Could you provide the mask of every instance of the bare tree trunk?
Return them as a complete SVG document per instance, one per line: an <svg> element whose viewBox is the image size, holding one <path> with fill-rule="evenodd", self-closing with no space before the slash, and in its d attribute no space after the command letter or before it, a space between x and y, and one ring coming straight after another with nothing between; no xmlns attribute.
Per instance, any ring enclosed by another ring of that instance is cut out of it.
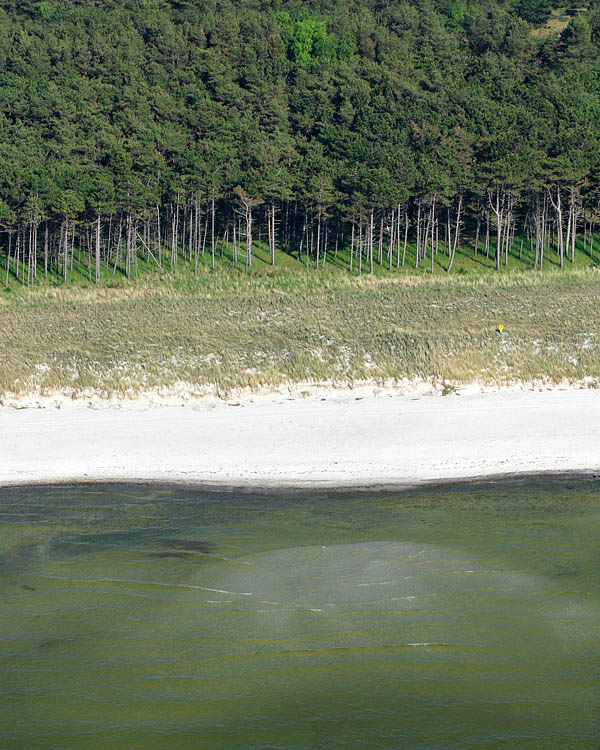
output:
<svg viewBox="0 0 600 750"><path fill-rule="evenodd" d="M131 214L128 212L126 222L126 243L125 266L125 270L127 278L130 278L131 274L131 233L132 235L131 226ZM173 230L174 233L174 227Z"/></svg>
<svg viewBox="0 0 600 750"><path fill-rule="evenodd" d="M418 204L417 221L416 243L415 264L415 268L418 268L420 256L421 248L420 249L421 241L421 203L419 200Z"/></svg>
<svg viewBox="0 0 600 750"><path fill-rule="evenodd" d="M38 235L38 228L37 217L34 218L33 235L33 242L32 265L32 269L33 279L37 278L37 267L38 259L37 255Z"/></svg>
<svg viewBox="0 0 600 750"><path fill-rule="evenodd" d="M100 275L100 265L101 261L100 252L100 241L101 223L100 213L98 213L96 223L96 227L95 260L95 283L98 284Z"/></svg>
<svg viewBox="0 0 600 750"><path fill-rule="evenodd" d="M575 259L576 234L577 228L577 217L578 219L577 202L575 196L574 188L571 186L571 210L572 214L571 225L571 262L574 263ZM568 242L567 244L567 253L568 251Z"/></svg>
<svg viewBox="0 0 600 750"><path fill-rule="evenodd" d="M245 271L247 274L252 264L252 210L250 205L246 205L245 217L246 221L246 260Z"/></svg>
<svg viewBox="0 0 600 750"><path fill-rule="evenodd" d="M31 271L32 253L32 246L33 242L32 235L32 223L30 223L29 226L28 249L27 254L27 287L31 286L30 285Z"/></svg>
<svg viewBox="0 0 600 750"><path fill-rule="evenodd" d="M363 243L363 221L361 216L359 224L359 230L358 253L358 275L361 276L362 274L362 265Z"/></svg>
<svg viewBox="0 0 600 750"><path fill-rule="evenodd" d="M569 253L570 241L572 228L573 210L572 202L570 202L569 207L567 223L567 227L565 243L565 255L568 260Z"/></svg>
<svg viewBox="0 0 600 750"><path fill-rule="evenodd" d="M298 256L298 261L301 262L302 250L306 231L307 221L306 210L304 213L300 244L299 243Z"/></svg>
<svg viewBox="0 0 600 750"><path fill-rule="evenodd" d="M272 233L271 242L271 265L274 266L275 264L276 235L276 219L275 202L273 201L271 205L271 235Z"/></svg>
<svg viewBox="0 0 600 750"><path fill-rule="evenodd" d="M502 232L503 228L504 194L501 203L500 194L500 187L495 187L496 197L495 203L493 202L491 192L488 195L489 204L496 217L497 225L497 230L496 251L495 260L496 270L500 271L500 260L502 253Z"/></svg>
<svg viewBox="0 0 600 750"><path fill-rule="evenodd" d="M388 251L388 270L391 271L392 269L393 257L395 234L395 222L394 218L395 214L393 209L391 213L390 226L390 239Z"/></svg>
<svg viewBox="0 0 600 750"><path fill-rule="evenodd" d="M541 222L541 241L540 246L539 267L540 271L543 270L543 264L544 254L546 239L547 229L546 208L546 197L544 194Z"/></svg>
<svg viewBox="0 0 600 750"><path fill-rule="evenodd" d="M560 262L560 267L563 268L564 264L563 223L563 216L560 186L556 186L556 200L554 200L550 188L547 189L548 198L556 214L557 230L557 246Z"/></svg>
<svg viewBox="0 0 600 750"><path fill-rule="evenodd" d="M462 192L459 196L459 202L457 210L456 224L455 228L453 245L452 244L450 261L446 272L450 272L453 264L459 240L461 215L463 203L463 197Z"/></svg>
<svg viewBox="0 0 600 750"><path fill-rule="evenodd" d="M64 225L65 229L64 234L64 247L63 270L63 279L65 284L67 282L68 260L68 219L65 219Z"/></svg>
<svg viewBox="0 0 600 750"><path fill-rule="evenodd" d="M6 258L6 272L5 287L8 288L9 284L9 274L11 253L12 239L12 234L8 230L8 244Z"/></svg>
<svg viewBox="0 0 600 750"><path fill-rule="evenodd" d="M214 271L215 265L215 197L213 193L212 197L211 212L211 266Z"/></svg>
<svg viewBox="0 0 600 750"><path fill-rule="evenodd" d="M434 247L434 238L436 217L435 216L435 197L433 198L431 209L431 269L431 273L434 274L434 254L435 256Z"/></svg>
<svg viewBox="0 0 600 750"><path fill-rule="evenodd" d="M423 259L426 259L428 240L429 242L429 236L431 228L431 208L430 208L424 235L422 242L422 255ZM432 250L432 257L433 255L433 248Z"/></svg>
<svg viewBox="0 0 600 750"><path fill-rule="evenodd" d="M572 231L571 240L571 262L574 263L575 259L576 236L577 226L577 211L575 206L573 213Z"/></svg>
<svg viewBox="0 0 600 750"><path fill-rule="evenodd" d="M371 276L373 274L374 266L373 258L374 254L373 250L374 238L374 211L372 208L370 216L369 231L368 243L369 265L369 272Z"/></svg>
<svg viewBox="0 0 600 750"><path fill-rule="evenodd" d="M318 213L317 228L316 251L316 269L319 269L320 252L321 234L321 223L322 209L319 205Z"/></svg>
<svg viewBox="0 0 600 750"><path fill-rule="evenodd" d="M481 199L478 197L477 216L476 237L475 241L474 252L474 257L477 258L479 241L480 230L481 218Z"/></svg>
<svg viewBox="0 0 600 750"><path fill-rule="evenodd" d="M234 215L233 226L233 233L232 238L233 244L232 253L233 265L237 264L237 246L236 227L237 221L236 223L236 218Z"/></svg>
<svg viewBox="0 0 600 750"><path fill-rule="evenodd" d="M352 219L351 239L350 258L349 269L351 273L353 269L354 244L355 240L355 222L353 214Z"/></svg>
<svg viewBox="0 0 600 750"><path fill-rule="evenodd" d="M19 224L17 227L16 241L15 246L15 251L16 269L15 274L18 281L19 279L19 269L20 259L21 237L21 228Z"/></svg>
<svg viewBox="0 0 600 750"><path fill-rule="evenodd" d="M408 218L408 214L409 213L405 212L405 230L403 247L402 256L402 262L401 264L403 268L405 264L405 259L407 246L408 234L409 223Z"/></svg>

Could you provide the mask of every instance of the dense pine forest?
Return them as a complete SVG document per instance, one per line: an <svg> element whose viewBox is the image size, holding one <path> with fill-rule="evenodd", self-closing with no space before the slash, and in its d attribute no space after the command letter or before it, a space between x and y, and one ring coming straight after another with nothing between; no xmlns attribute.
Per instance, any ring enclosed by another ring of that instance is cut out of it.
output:
<svg viewBox="0 0 600 750"><path fill-rule="evenodd" d="M41 278L68 282L74 267L93 281L112 273L134 278L140 269L193 270L227 263L249 272L257 246L273 265L282 253L318 269L337 260L355 274L393 272L402 267L452 270L457 251L484 258L499 270L516 256L538 269L572 264L577 254L595 263L594 228L600 217L600 2L592 0L585 7L546 0L439 0L45 0L0 0L0 255L5 286L30 285Z"/></svg>

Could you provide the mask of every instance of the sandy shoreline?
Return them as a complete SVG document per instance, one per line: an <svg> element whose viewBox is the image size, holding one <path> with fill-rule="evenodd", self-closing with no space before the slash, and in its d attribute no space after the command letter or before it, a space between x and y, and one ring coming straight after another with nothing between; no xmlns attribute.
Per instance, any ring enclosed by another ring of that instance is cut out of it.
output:
<svg viewBox="0 0 600 750"><path fill-rule="evenodd" d="M489 476L559 472L598 472L600 468L600 390L582 389L481 392L467 388L447 396L368 391L316 392L301 398L276 393L258 398L225 401L209 397L185 405L130 408L0 409L0 484L61 481L121 480L178 481L228 487L314 487L389 486Z"/></svg>

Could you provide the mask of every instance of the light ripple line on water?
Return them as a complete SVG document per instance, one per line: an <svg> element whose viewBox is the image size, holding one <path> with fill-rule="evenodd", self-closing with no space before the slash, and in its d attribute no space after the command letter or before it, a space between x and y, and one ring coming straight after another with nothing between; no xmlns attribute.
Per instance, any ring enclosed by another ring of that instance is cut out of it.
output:
<svg viewBox="0 0 600 750"><path fill-rule="evenodd" d="M356 584L360 587L376 586L393 584L404 580L411 580L417 576L411 575L407 575L409 576L404 576L398 579L382 581L377 581L365 583Z"/></svg>
<svg viewBox="0 0 600 750"><path fill-rule="evenodd" d="M93 579L85 580L65 578L51 576L39 575L40 578L71 583L89 584L100 583L118 583L142 585L181 588L208 591L215 593L222 593L231 595L252 596L254 592L236 592L212 588L189 584L167 583L163 582L147 581L143 581L131 579Z"/></svg>
<svg viewBox="0 0 600 750"><path fill-rule="evenodd" d="M305 608L290 608L268 609L258 609L253 611L257 613L275 613L286 612L290 613L309 612L315 612L322 613L326 611L326 610L319 608L314 608L309 607Z"/></svg>
<svg viewBox="0 0 600 750"><path fill-rule="evenodd" d="M359 583L358 586L361 587L376 586L383 585L387 585L393 583L393 581L381 581L383 582L379 582Z"/></svg>
<svg viewBox="0 0 600 750"><path fill-rule="evenodd" d="M244 658L267 655L272 656L338 653L374 653L382 651L398 651L403 649L432 647L458 649L482 649L481 644L471 644L440 642L408 642L397 644L387 644L360 646L335 646L316 648L283 649L272 651L252 651L223 654L219 655L218 660ZM214 659L208 659L205 661L214 661Z"/></svg>

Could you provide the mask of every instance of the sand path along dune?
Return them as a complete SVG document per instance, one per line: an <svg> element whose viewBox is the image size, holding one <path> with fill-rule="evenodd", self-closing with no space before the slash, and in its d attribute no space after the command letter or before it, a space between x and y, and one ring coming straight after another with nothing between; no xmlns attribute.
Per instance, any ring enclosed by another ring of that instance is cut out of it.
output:
<svg viewBox="0 0 600 750"><path fill-rule="evenodd" d="M235 401L206 398L184 406L92 409L88 408L0 409L0 484L88 480L142 480L183 481L219 486L272 487L383 486L522 473L600 471L600 391L588 389L476 392L468 388L450 395L398 395L388 392L359 398L352 390L291 399L279 394Z"/></svg>

